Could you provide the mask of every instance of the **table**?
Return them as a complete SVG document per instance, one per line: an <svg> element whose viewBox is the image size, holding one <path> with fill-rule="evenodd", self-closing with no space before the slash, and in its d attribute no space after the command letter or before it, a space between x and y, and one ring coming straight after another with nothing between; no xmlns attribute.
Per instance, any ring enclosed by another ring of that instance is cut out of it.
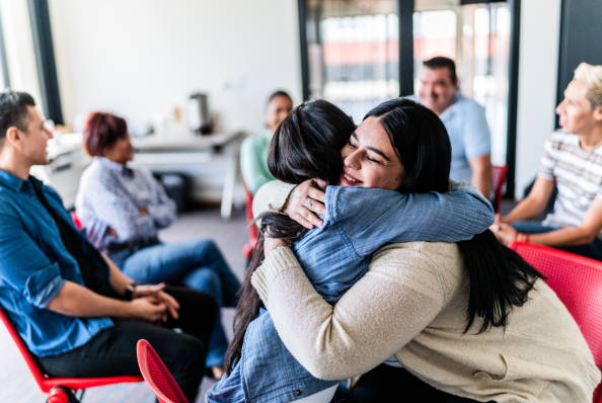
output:
<svg viewBox="0 0 602 403"><path fill-rule="evenodd" d="M201 164L211 163L220 157L225 161L225 169L223 175L221 203L220 211L222 218L228 220L231 216L234 192L237 180L238 164L238 158L240 142L244 136L244 132L240 131L217 133L206 135L195 135L191 134L172 136L153 135L142 137L133 137L132 142L134 149L134 165L144 166L156 172L167 171L172 172L183 171L187 168L197 167Z"/></svg>

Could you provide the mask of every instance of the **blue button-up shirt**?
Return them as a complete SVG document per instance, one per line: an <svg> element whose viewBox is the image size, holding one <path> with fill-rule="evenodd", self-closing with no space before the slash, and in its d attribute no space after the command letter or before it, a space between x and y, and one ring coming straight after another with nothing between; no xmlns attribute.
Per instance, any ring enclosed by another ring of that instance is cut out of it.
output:
<svg viewBox="0 0 602 403"><path fill-rule="evenodd" d="M102 157L95 157L91 165L86 169L82 175L75 203L79 219L86 228L89 239L97 248L102 249L112 244L119 244L127 242L156 237L159 229L167 227L176 219L176 205L166 194L161 184L156 181L149 170L141 168L131 168ZM149 214L145 215L138 212L141 207L147 208ZM108 227L113 228L117 235L113 235L107 232Z"/></svg>
<svg viewBox="0 0 602 403"><path fill-rule="evenodd" d="M47 304L55 298L67 280L84 286L78 264L65 248L57 226L49 213L37 198L32 183L40 181L32 177L26 181L0 169L0 303L30 351L37 356L48 356L70 351L85 344L101 330L114 325L110 318L78 318L64 315L46 309ZM48 203L66 222L71 223L70 216L63 206L60 196L48 186L43 186L43 191ZM86 240L85 235L81 234L81 241L84 245L84 250L94 247ZM103 276L108 280L108 271Z"/></svg>
<svg viewBox="0 0 602 403"><path fill-rule="evenodd" d="M294 247L294 251L308 278L317 291L330 303L334 303L358 280L367 272L372 253L388 242L431 241L454 242L471 239L474 235L487 230L494 220L494 211L490 204L474 186L456 183L451 186L451 190L443 194L432 192L421 194L401 194L395 191L374 188L329 186L326 190L326 214L323 225L308 232ZM240 359L231 373L214 385L207 395L207 401L211 403L241 403L245 402L264 403L280 403L294 401L330 387L337 382L317 379L302 367L288 351L280 339L268 312L263 309L247 328Z"/></svg>

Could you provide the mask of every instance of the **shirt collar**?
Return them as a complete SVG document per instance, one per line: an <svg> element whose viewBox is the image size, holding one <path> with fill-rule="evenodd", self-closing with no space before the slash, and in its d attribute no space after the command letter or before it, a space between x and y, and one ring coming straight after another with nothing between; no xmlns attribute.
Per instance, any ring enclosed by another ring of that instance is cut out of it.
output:
<svg viewBox="0 0 602 403"><path fill-rule="evenodd" d="M125 165L112 161L104 157L100 157L98 156L93 159L103 166L111 170L112 170L116 171L120 173L122 172Z"/></svg>
<svg viewBox="0 0 602 403"><path fill-rule="evenodd" d="M4 170L0 169L0 184L10 188L18 192L21 191L26 181Z"/></svg>
<svg viewBox="0 0 602 403"><path fill-rule="evenodd" d="M455 105L459 102L461 98L461 94L457 93L456 94L451 103L439 116L441 120L443 120L449 117L453 116L456 111Z"/></svg>

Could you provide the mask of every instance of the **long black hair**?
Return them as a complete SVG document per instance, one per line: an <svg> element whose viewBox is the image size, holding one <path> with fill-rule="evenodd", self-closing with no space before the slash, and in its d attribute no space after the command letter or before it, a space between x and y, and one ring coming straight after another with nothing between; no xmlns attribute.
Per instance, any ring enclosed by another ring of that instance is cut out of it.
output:
<svg viewBox="0 0 602 403"><path fill-rule="evenodd" d="M334 105L324 100L317 100L302 104L292 111L278 127L270 144L268 155L268 167L276 179L288 183L297 184L312 178L322 178L329 184L337 184L342 170L341 149L355 128L352 119ZM284 214L264 213L257 218L260 223L259 236L249 264L241 290L234 320L234 337L227 350L225 360L225 369L228 374L240 357L245 333L249 324L257 315L262 302L251 283L251 276L264 259L263 246L265 236L282 239L290 244L300 239L308 230Z"/></svg>
<svg viewBox="0 0 602 403"><path fill-rule="evenodd" d="M518 254L501 244L490 231L488 230L468 240L457 243L463 262L463 266L469 281L469 295L466 325L464 331L468 332L478 316L483 319L478 333L485 332L490 326L501 327L506 326L509 313L513 307L522 306L528 299L528 295L537 280L544 277L523 260ZM387 101L374 108L365 116L364 120L371 117L379 119L405 169L406 175L399 191L403 193L422 193L430 191L445 192L448 188L448 181L451 158L451 148L446 128L436 114L425 107L410 100L399 98Z"/></svg>

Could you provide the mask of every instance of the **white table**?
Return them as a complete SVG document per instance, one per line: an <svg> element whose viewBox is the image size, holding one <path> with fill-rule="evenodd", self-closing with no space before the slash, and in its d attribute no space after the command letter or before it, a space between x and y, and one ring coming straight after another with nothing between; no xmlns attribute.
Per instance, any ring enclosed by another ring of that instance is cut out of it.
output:
<svg viewBox="0 0 602 403"><path fill-rule="evenodd" d="M231 215L233 202L234 190L237 181L238 161L240 142L245 135L241 130L227 133L216 133L202 136L190 134L173 136L150 135L145 137L133 137L132 142L135 150L134 165L144 166L155 172L180 172L190 168L197 167L202 164L210 164L222 158L225 165L223 175L221 203L221 217L228 220Z"/></svg>

